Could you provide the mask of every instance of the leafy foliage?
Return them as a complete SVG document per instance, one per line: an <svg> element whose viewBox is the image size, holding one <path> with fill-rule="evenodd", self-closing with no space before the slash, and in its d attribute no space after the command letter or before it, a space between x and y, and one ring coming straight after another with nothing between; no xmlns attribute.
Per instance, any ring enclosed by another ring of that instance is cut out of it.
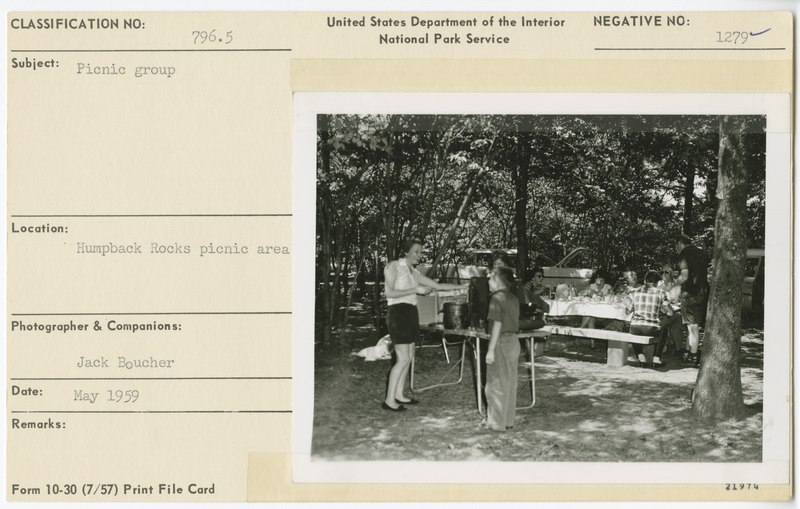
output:
<svg viewBox="0 0 800 509"><path fill-rule="evenodd" d="M588 266L610 270L615 275L629 267L642 270L674 259L674 236L685 231L710 252L713 245L720 119L712 116L658 116L636 115L575 116L477 115L324 115L319 117L317 189L318 246L318 292L333 294L333 300L364 291L366 282L380 279L384 262L395 258L401 238L412 235L424 238L428 264L435 261L441 276L450 263L465 263L471 250L481 248L519 248L517 238L527 238L528 264L540 254L556 261L577 246L589 247ZM748 116L747 163L749 169L748 240L753 247L763 246L765 217L765 118ZM519 196L514 182L523 175L527 177L527 195ZM525 200L525 222L515 215L515 200ZM326 302L330 319L342 302ZM525 228L526 236L519 237L517 228Z"/></svg>

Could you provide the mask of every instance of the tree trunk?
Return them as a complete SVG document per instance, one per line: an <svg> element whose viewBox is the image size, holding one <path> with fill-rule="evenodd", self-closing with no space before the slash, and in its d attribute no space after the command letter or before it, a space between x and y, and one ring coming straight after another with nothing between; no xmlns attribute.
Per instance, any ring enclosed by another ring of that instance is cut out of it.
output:
<svg viewBox="0 0 800 509"><path fill-rule="evenodd" d="M350 286L350 282L349 275L351 263L357 263L352 255L352 248L353 242L348 234L344 243L343 244L343 257L341 269L341 297L345 298L349 294Z"/></svg>
<svg viewBox="0 0 800 509"><path fill-rule="evenodd" d="M715 226L715 259L707 325L703 347L702 362L697 381L693 406L693 414L697 419L713 422L742 416L744 409L740 371L741 305L742 298L741 283L743 279L746 257L746 227L747 169L743 146L746 124L745 118L724 116L720 121L720 134L718 192L719 202Z"/></svg>
<svg viewBox="0 0 800 509"><path fill-rule="evenodd" d="M449 247L454 240L462 219L469 207L477 185L482 177L489 170L484 165L476 174L472 180L464 197L454 220L450 227L430 268L429 274L433 275L437 273L438 266L441 262L447 252Z"/></svg>
<svg viewBox="0 0 800 509"><path fill-rule="evenodd" d="M394 130L397 123L397 116L390 116L387 125L387 134L385 151L387 160L383 177L383 187L384 199L379 201L382 211L385 239L386 237L386 249L385 254L388 260L392 260L396 258L399 243L403 238L396 236L395 221L395 214L397 202L400 198L395 180L395 173L400 171L399 165L396 160L397 156L395 149L395 134Z"/></svg>
<svg viewBox="0 0 800 509"><path fill-rule="evenodd" d="M528 150L523 148L520 155L522 159L516 167L515 182L515 225L517 237L517 254L516 267L517 279L520 281L527 281L528 261L527 211L528 199L529 163Z"/></svg>
<svg viewBox="0 0 800 509"><path fill-rule="evenodd" d="M321 301L319 326L322 334L321 342L326 343L330 342L332 324L329 319L331 311L330 274L331 268L331 216L328 202L325 198L328 194L328 189L318 189L318 197L317 204L320 211L317 217L320 227L320 243L321 247L317 264L320 269L321 285L317 286L318 297ZM331 156L331 148L329 143L330 135L330 117L322 114L319 118L320 154L321 170L324 174L330 174Z"/></svg>
<svg viewBox="0 0 800 509"><path fill-rule="evenodd" d="M431 224L433 217L433 210L436 202L437 194L438 180L443 171L444 153L440 147L432 157L433 161L431 165L431 184L427 188L424 208L422 216L422 225L419 231L419 235L430 245L433 250L432 254L435 259L437 253L436 249L437 245L436 231L434 230L432 239L425 239Z"/></svg>
<svg viewBox="0 0 800 509"><path fill-rule="evenodd" d="M380 239L379 235L376 235L374 251L374 273L373 296L373 314L375 326L377 331L382 331L382 323L380 309L380 302L381 294L380 290L381 280L380 251L379 253Z"/></svg>
<svg viewBox="0 0 800 509"><path fill-rule="evenodd" d="M692 167L691 162L686 175L684 190L684 203L683 232L685 235L692 236L692 223L694 190L694 186L696 171L694 167Z"/></svg>
<svg viewBox="0 0 800 509"><path fill-rule="evenodd" d="M318 322L322 336L322 342L328 343L331 335L331 324L329 320L331 305L330 280L330 271L331 269L330 256L329 234L330 230L328 215L323 213L318 220L321 224L321 232L320 239L321 247L317 264L320 275L320 280L317 288L319 303L319 312L320 314Z"/></svg>
<svg viewBox="0 0 800 509"><path fill-rule="evenodd" d="M364 260L356 275L356 292L359 296L363 296L365 294L366 278L368 268L366 262L369 257L366 246L366 241L364 238L364 234L361 228L359 228L358 232L359 242L359 258Z"/></svg>
<svg viewBox="0 0 800 509"><path fill-rule="evenodd" d="M348 285L349 291L345 292L346 299L346 303L344 313L339 325L343 328L346 324L352 304L353 292L352 288L356 285ZM361 273L366 261L366 257L362 257L360 261L356 270L356 276Z"/></svg>
<svg viewBox="0 0 800 509"><path fill-rule="evenodd" d="M717 182L718 177L710 174L706 181L706 190L709 203L708 202L708 207L711 209L712 215L711 217L716 217L717 209L719 201L716 199L718 183Z"/></svg>
<svg viewBox="0 0 800 509"><path fill-rule="evenodd" d="M336 227L333 253L331 257L333 265L333 269L334 275L332 285L330 289L330 296L331 294L328 322L331 328L336 320L336 316L339 310L341 299L341 284L343 268L344 233L345 226L341 221Z"/></svg>

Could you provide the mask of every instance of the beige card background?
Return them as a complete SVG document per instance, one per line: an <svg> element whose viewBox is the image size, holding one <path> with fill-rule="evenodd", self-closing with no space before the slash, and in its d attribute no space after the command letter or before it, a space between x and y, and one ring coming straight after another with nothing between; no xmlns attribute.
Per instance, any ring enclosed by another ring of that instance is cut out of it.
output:
<svg viewBox="0 0 800 509"><path fill-rule="evenodd" d="M690 26L629 29L593 27L591 13L547 13L565 22L563 28L535 29L491 27L457 31L506 35L512 40L505 46L388 46L378 44L378 28L327 28L326 13L10 13L8 59L56 60L58 68L8 69L8 225L64 226L66 233L8 235L7 495L10 500L252 500L391 500L786 499L791 485L764 485L756 492L725 492L719 485L653 486L646 491L628 486L556 485L333 485L292 483L292 388L313 380L292 378L292 342L313 340L292 336L293 254L257 254L259 245L294 249L292 211L312 203L292 203L292 93L301 91L508 92L681 92L792 93L792 16L787 13L660 13L689 16ZM756 44L787 48L779 51L648 52L595 50L607 47L712 46L718 30L771 26L772 31ZM145 28L110 30L15 30L12 19L65 18L139 19ZM22 332L10 329L13 320L46 324L72 322L90 325L88 332ZM141 244L142 255L93 255L76 253L78 244ZM118 357L173 360L173 367L126 370L115 367ZM180 330L129 332L107 330L107 322L176 324ZM126 67L126 75L78 75L80 65ZM232 32L232 42L194 43L193 31L214 29L217 35ZM138 401L126 405L103 400L108 390L138 390ZM173 77L133 76L137 66L175 67ZM59 430L14 429L14 420L64 423ZM427 17L515 18L521 13L423 14ZM190 246L190 254L149 254L151 244ZM199 254L208 245L249 249L248 254ZM110 359L109 368L78 368L80 357ZM75 390L100 393L96 404L74 401ZM11 396L11 385L40 390L39 396ZM188 494L190 484L214 491ZM113 484L115 496L93 489ZM75 484L80 495L64 494L64 487ZM409 17L414 13L380 13L386 17ZM354 18L372 14L336 13Z"/></svg>

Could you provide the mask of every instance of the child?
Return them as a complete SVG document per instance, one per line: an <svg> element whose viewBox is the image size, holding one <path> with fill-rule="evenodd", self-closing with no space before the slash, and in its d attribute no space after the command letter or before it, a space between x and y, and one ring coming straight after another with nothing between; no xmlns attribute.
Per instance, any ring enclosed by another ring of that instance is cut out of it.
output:
<svg viewBox="0 0 800 509"><path fill-rule="evenodd" d="M490 326L490 339L486 357L487 371L487 383L485 391L487 402L487 416L484 426L495 431L503 431L514 426L516 405L518 360L520 352L520 346L516 336L519 325L519 299L508 289L514 282L513 271L507 267L498 267L493 270L489 283L492 293L489 305L488 319Z"/></svg>

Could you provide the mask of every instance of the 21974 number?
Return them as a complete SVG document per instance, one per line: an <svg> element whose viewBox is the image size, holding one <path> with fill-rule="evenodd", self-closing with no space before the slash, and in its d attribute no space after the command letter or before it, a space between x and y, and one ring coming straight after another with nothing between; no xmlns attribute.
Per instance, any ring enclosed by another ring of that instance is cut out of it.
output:
<svg viewBox="0 0 800 509"><path fill-rule="evenodd" d="M758 490L759 488L758 484L748 483L747 484L741 483L725 483L725 491L752 490Z"/></svg>

